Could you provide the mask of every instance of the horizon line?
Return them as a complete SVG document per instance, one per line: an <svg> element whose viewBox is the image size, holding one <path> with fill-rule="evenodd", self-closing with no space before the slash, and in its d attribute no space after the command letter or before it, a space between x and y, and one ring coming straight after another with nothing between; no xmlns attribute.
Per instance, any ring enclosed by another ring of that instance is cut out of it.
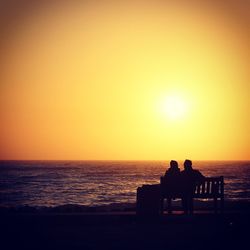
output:
<svg viewBox="0 0 250 250"><path fill-rule="evenodd" d="M187 158L183 159L0 159L0 161L100 161L104 162L113 161L169 161L173 160L180 161L184 161L187 159L189 159L193 161L250 161L250 159L240 159L242 160L236 159L218 159L220 160L212 159L196 159Z"/></svg>

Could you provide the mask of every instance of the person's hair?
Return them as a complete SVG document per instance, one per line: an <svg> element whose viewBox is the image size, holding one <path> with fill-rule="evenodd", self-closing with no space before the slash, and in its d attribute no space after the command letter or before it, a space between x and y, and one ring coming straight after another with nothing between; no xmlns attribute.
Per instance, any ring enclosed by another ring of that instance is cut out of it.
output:
<svg viewBox="0 0 250 250"><path fill-rule="evenodd" d="M173 167L177 167L178 169L178 162L174 160L171 160L170 162L170 166Z"/></svg>
<svg viewBox="0 0 250 250"><path fill-rule="evenodd" d="M192 168L192 161L188 159L186 159L184 163L184 167L187 168Z"/></svg>

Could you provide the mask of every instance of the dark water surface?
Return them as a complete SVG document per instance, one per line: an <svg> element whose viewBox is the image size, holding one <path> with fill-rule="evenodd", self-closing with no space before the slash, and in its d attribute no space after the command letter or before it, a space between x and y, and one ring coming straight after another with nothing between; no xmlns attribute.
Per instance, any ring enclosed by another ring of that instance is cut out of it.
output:
<svg viewBox="0 0 250 250"><path fill-rule="evenodd" d="M114 203L134 203L136 199L136 188L144 184L154 184L159 183L160 176L164 174L169 162L159 161L59 161L0 161L0 206L21 206L25 205L34 206L55 206L67 204L75 204L91 206L102 205L108 205ZM246 200L250 201L250 162L243 161L239 162L233 161L193 161L194 168L198 169L206 176L219 176L223 175L225 178L225 198L232 200Z"/></svg>

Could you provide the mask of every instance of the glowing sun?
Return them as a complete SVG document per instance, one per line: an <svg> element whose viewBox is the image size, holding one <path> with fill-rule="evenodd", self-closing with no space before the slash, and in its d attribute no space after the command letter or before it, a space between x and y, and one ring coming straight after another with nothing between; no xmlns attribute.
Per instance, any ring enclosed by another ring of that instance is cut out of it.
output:
<svg viewBox="0 0 250 250"><path fill-rule="evenodd" d="M188 104L186 100L180 95L176 94L171 94L173 95L166 96L162 101L161 106L161 110L165 117L166 116L168 119L173 120L177 120L184 119L184 118L187 114L188 108Z"/></svg>

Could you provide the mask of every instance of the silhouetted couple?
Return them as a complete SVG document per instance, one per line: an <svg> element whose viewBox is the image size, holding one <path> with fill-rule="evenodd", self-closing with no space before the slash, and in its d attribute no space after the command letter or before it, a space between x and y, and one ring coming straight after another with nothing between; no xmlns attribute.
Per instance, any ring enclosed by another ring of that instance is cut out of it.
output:
<svg viewBox="0 0 250 250"><path fill-rule="evenodd" d="M170 168L166 172L164 178L164 184L165 194L168 198L168 211L171 212L171 198L180 197L182 198L183 209L185 213L193 213L193 193L194 195L196 185L203 182L204 178L205 178L199 171L192 168L192 160L185 160L184 165L184 170L180 171L177 161L172 160L170 163Z"/></svg>

